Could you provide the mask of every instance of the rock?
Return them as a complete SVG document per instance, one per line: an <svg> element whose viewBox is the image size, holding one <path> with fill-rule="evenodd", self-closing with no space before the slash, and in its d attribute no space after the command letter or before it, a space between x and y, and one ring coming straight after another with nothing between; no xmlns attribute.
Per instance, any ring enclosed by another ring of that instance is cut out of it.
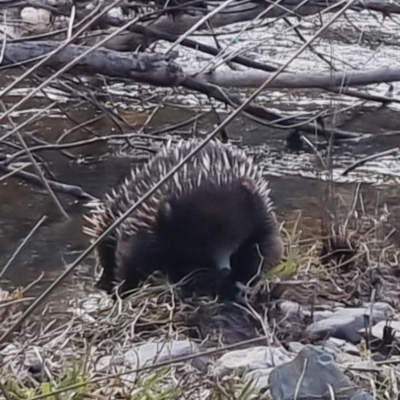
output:
<svg viewBox="0 0 400 400"><path fill-rule="evenodd" d="M336 350L336 353L340 353L344 352L355 355L359 355L359 349L354 345L344 340L332 337L325 341L326 346Z"/></svg>
<svg viewBox="0 0 400 400"><path fill-rule="evenodd" d="M298 315L303 316L305 315L307 311L305 307L296 302L288 300L285 300L279 303L279 309L284 313L287 315L295 314Z"/></svg>
<svg viewBox="0 0 400 400"><path fill-rule="evenodd" d="M271 372L269 381L272 398L276 400L313 399L327 400L333 398L339 398L342 400L366 400L370 398L365 394L344 375L336 365L331 355L324 351L309 345L303 348L294 360L288 363L278 366ZM330 389L333 390L334 396L331 394Z"/></svg>
<svg viewBox="0 0 400 400"><path fill-rule="evenodd" d="M312 310L296 302L288 300L283 300L285 301L280 302L278 307L280 311L281 311L288 316L297 315L301 317L308 317L312 316L315 322L316 321L330 317L334 312L327 310Z"/></svg>
<svg viewBox="0 0 400 400"><path fill-rule="evenodd" d="M181 357L198 353L199 349L195 343L187 340L175 340L177 341L165 342L152 342L137 346L125 353L124 357L126 362L130 364L134 370L141 367L157 363L174 360ZM191 362L194 367L202 371L206 370L208 366L211 362L210 358L203 356L192 358Z"/></svg>
<svg viewBox="0 0 400 400"><path fill-rule="evenodd" d="M290 354L287 350L282 347L257 346L256 347L228 352L219 358L216 363L214 370L214 375L223 376L234 370L242 375L251 371L266 369L285 363L293 359L294 355Z"/></svg>
<svg viewBox="0 0 400 400"><path fill-rule="evenodd" d="M41 354L42 353L42 349L37 346L30 346L25 352L23 365L28 368L30 368L34 370L41 369L42 363L43 358Z"/></svg>
<svg viewBox="0 0 400 400"><path fill-rule="evenodd" d="M273 368L266 368L268 369L263 369L255 370L250 372L245 375L245 379L251 381L253 385L253 387L261 391L268 389L269 385L269 378L271 371L272 373Z"/></svg>
<svg viewBox="0 0 400 400"><path fill-rule="evenodd" d="M357 308L347 308L339 309L333 313L330 317L313 323L306 328L306 332L310 335L318 337L327 337L331 336L348 341L352 343L358 343L362 338L360 331L365 325L366 316L370 316L371 309L369 304L365 307ZM372 308L372 324L375 324L393 315L393 309L387 303L375 303Z"/></svg>
<svg viewBox="0 0 400 400"><path fill-rule="evenodd" d="M349 365L360 362L362 360L361 357L347 353L344 352L339 354L335 357L335 361L338 365L339 364L344 368Z"/></svg>
<svg viewBox="0 0 400 400"><path fill-rule="evenodd" d="M305 345L299 342L290 342L288 345L289 350L294 353L297 354L305 347Z"/></svg>
<svg viewBox="0 0 400 400"><path fill-rule="evenodd" d="M384 330L386 326L392 329L392 333L396 339L400 338L400 321L390 321L389 324L386 320L382 320L376 324L371 328L371 335L382 340L384 335ZM361 328L359 332L365 332L365 328Z"/></svg>
<svg viewBox="0 0 400 400"><path fill-rule="evenodd" d="M43 9L31 7L24 7L21 12L21 17L22 21L26 24L27 30L33 33L42 33L47 31L51 22L52 15L50 11Z"/></svg>
<svg viewBox="0 0 400 400"><path fill-rule="evenodd" d="M363 392L362 392L353 396L350 400L374 400L372 396L370 394Z"/></svg>
<svg viewBox="0 0 400 400"><path fill-rule="evenodd" d="M106 355L97 360L96 364L95 365L95 370L99 372L106 372L110 370L110 367L121 367L123 366L125 361L125 357L124 356L116 355L117 356L110 355Z"/></svg>

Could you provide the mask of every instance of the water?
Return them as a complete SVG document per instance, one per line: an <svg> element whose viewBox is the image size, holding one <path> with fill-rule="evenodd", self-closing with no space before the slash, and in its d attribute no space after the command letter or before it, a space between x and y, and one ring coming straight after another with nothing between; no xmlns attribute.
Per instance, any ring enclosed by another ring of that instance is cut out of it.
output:
<svg viewBox="0 0 400 400"><path fill-rule="evenodd" d="M341 114L337 112L354 103L354 99L340 97L326 92L297 90L265 92L257 100L267 108L280 112L313 114L327 107L342 121L342 130L372 134L360 141L346 142L334 148L333 177L337 201L349 206L357 183L363 182L362 192L366 205L371 213L383 214L394 227L400 227L398 216L398 187L400 176L400 157L391 156L371 161L344 177L340 174L356 160L400 145L398 106L380 107L373 104L359 102L357 109ZM88 239L81 233L83 205L70 196L57 194L71 219L67 222L60 215L45 190L13 178L0 183L0 272L21 242L44 214L48 217L4 274L0 287L7 289L27 285L44 273L44 278L30 290L29 294L35 296L62 272L88 245ZM321 167L318 157L311 151L289 153L283 144L287 132L270 129L239 117L228 128L230 137L238 140L251 153L255 153L259 162L264 166L272 188L272 197L276 205L278 218L290 227L301 213L301 228L309 238L320 236L320 221L325 203L324 196L331 176ZM95 144L68 150L70 157L65 157L54 151L41 151L41 155L59 182L77 185L94 196L100 197L118 182L137 158L143 160L152 154L143 149L135 153L125 148L123 140L116 140L111 143L99 142ZM208 103L204 97L185 93L181 90L160 89L114 84L107 88L108 93L117 98L118 111L133 127L125 132L134 132L141 127L158 101L154 99L141 105L140 99L156 96L164 99L165 107L159 110L146 128L146 134L191 118L199 109L208 110ZM350 27L343 21L326 32L325 41L321 40L319 49L329 55L346 61L346 66L356 67L368 62L368 68L399 64L395 50L397 45L380 47L366 46L363 41L344 44L337 39L337 35ZM257 56L258 61L281 64L301 45L294 36L288 36L281 21L265 34L259 30L247 35L234 45L241 47L248 40L246 56ZM53 142L65 131L98 115L90 108L69 110L69 120L59 112L52 112L46 117L26 128L24 132L36 132L37 137ZM51 298L66 299L71 293L91 289L93 260L90 256L77 269L78 275L67 278ZM308 52L291 66L292 70L300 72L312 71L323 72L328 68ZM119 134L118 128L105 116L88 127L98 135ZM381 26L371 15L350 13L351 19L376 35ZM47 102L39 96L24 105L25 112L12 115L15 123L21 122ZM182 65L207 65L209 58L180 49ZM201 133L211 132L215 119L209 116L200 120L198 128ZM28 91L28 87L21 87L5 99L8 107ZM67 141L81 140L94 136L80 129L69 135ZM313 31L317 17L307 17L302 28L306 36ZM375 93L384 95L388 85L374 85ZM396 19L385 24L386 31L392 32L398 23ZM192 125L181 129L181 134L192 134ZM196 39L212 44L212 38L200 36ZM49 97L60 99L60 94L52 90ZM10 77L3 77L0 86L6 85ZM161 42L157 48L165 49L167 45ZM400 85L394 84L395 96ZM190 107L171 107L180 104ZM150 142L143 139L144 147ZM65 107L71 105L64 99ZM217 105L221 111L225 107ZM399 241L395 233L394 240Z"/></svg>

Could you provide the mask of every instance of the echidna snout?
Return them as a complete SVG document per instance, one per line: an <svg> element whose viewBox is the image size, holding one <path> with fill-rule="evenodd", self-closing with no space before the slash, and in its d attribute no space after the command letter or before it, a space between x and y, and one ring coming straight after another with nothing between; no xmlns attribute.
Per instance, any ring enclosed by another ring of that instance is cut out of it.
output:
<svg viewBox="0 0 400 400"><path fill-rule="evenodd" d="M214 259L217 270L222 277L226 277L230 275L232 271L231 265L231 261L230 260L233 253L233 251L230 251L226 249L222 248L215 252Z"/></svg>

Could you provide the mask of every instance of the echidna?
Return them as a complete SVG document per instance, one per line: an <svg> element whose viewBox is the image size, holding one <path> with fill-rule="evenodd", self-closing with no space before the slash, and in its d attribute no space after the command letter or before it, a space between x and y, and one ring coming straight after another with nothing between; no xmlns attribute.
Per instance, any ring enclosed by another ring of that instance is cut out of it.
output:
<svg viewBox="0 0 400 400"><path fill-rule="evenodd" d="M226 298L231 296L238 281L244 285L253 280L262 269L269 270L281 260L283 248L278 226L269 195L270 189L260 170L244 152L236 147L216 141L210 141L141 205L111 234L97 246L97 253L103 272L98 287L111 293L115 284L119 283L120 294L137 287L140 282L156 271L164 273L170 281L176 282L190 274L194 275L190 285L190 293L218 294ZM95 240L112 223L195 148L200 144L198 138L173 144L169 141L143 168L134 170L117 189L108 194L105 201L93 210L83 231Z"/></svg>

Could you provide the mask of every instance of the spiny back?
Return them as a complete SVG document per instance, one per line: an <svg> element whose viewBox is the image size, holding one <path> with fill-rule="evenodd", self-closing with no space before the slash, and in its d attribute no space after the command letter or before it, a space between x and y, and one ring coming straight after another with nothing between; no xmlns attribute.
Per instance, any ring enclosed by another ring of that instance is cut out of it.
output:
<svg viewBox="0 0 400 400"><path fill-rule="evenodd" d="M139 206L117 229L117 233L134 234L140 230L153 231L159 203L164 196L171 195L177 198L205 185L212 185L216 187L233 183L239 178L247 177L253 180L256 192L263 199L268 211L272 211L272 204L269 197L270 190L267 182L262 176L261 170L254 164L252 158L246 155L244 151L234 146L213 140L194 155L146 201ZM118 188L106 196L106 200L103 204L99 204L92 212L91 218L85 217L90 224L84 228L85 233L94 238L98 237L109 225L155 185L175 166L202 142L198 138L188 140L181 140L176 143L168 141L153 158L141 168L132 169L130 174Z"/></svg>

